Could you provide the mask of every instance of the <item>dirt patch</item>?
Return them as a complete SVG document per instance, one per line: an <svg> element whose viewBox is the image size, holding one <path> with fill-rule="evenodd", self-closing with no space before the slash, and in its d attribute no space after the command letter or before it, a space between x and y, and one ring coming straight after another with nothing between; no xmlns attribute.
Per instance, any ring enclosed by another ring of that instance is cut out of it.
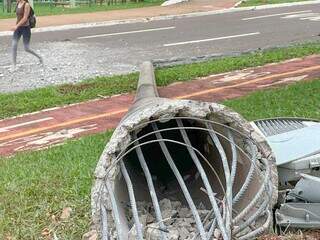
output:
<svg viewBox="0 0 320 240"><path fill-rule="evenodd" d="M258 240L319 240L320 238L320 230L313 230L303 231L299 230L295 232L289 232L281 236L275 235L266 235L262 237L258 238Z"/></svg>
<svg viewBox="0 0 320 240"><path fill-rule="evenodd" d="M76 94L78 95L84 91L85 91L91 88L95 88L97 84L95 83L84 83L82 84L75 85L73 84L65 84L59 87L58 90L59 93L64 95L71 94Z"/></svg>

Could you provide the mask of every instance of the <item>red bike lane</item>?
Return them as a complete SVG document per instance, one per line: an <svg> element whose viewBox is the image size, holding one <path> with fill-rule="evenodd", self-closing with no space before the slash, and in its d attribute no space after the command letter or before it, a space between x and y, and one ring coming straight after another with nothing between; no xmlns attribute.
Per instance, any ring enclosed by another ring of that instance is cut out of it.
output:
<svg viewBox="0 0 320 240"><path fill-rule="evenodd" d="M102 99L92 100L87 102L49 109L38 112L23 115L0 121L0 156L8 156L22 151L42 149L52 145L59 144L67 139L78 138L82 136L102 132L116 127L119 121L125 114L132 103L134 98L134 94L125 94ZM270 64L260 67L247 69L214 75L187 82L176 83L162 88L158 88L160 96L175 99L188 99L213 102L218 102L246 95L254 91L292 83L320 78L320 56L316 55L300 59L295 59L277 64Z"/></svg>

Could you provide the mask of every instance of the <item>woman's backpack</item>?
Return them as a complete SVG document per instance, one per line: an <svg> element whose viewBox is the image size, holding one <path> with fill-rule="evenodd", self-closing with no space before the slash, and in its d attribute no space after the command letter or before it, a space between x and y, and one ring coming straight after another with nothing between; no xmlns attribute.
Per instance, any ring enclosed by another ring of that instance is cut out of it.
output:
<svg viewBox="0 0 320 240"><path fill-rule="evenodd" d="M35 16L33 8L30 6L30 10L29 19L30 28L35 28L36 24L36 16Z"/></svg>

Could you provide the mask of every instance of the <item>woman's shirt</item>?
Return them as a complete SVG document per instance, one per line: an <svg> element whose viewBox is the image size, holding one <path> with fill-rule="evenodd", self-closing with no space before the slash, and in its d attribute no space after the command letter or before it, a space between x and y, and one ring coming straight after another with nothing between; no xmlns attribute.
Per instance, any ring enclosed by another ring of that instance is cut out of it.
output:
<svg viewBox="0 0 320 240"><path fill-rule="evenodd" d="M18 4L16 8L17 23L16 21L17 24L23 17L24 16L25 4L28 4L26 3L21 4L23 5ZM29 19L27 19L27 21L23 24L20 26L27 26L31 25L29 23Z"/></svg>

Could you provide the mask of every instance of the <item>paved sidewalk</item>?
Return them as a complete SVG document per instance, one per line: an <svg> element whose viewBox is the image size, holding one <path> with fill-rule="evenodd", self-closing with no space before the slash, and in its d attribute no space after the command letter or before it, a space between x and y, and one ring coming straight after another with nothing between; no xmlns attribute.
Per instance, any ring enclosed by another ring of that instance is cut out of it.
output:
<svg viewBox="0 0 320 240"><path fill-rule="evenodd" d="M63 107L46 110L39 112L0 121L0 155L4 156L11 155L20 151L41 149L56 144L60 143L68 139L101 132L115 128L132 103L134 95L130 94L126 94L103 99L95 100ZM161 97L180 99L189 99L205 101L213 101L218 102L227 99L243 96L254 91L304 80L309 80L320 78L320 54L302 59L296 59L278 64L271 64L261 67L215 75L193 81L173 84L167 87L159 88L159 93Z"/></svg>
<svg viewBox="0 0 320 240"><path fill-rule="evenodd" d="M143 18L148 18L160 16L173 15L183 14L195 12L200 12L218 10L232 7L236 4L237 0L189 0L191 1L164 7L160 6L139 8L132 9L118 10L114 10L102 12L87 13L46 16L37 17L37 27L42 27L57 26L73 24L89 23L109 21L116 20L121 20ZM10 31L15 22L15 19L5 19L0 21L0 31Z"/></svg>

